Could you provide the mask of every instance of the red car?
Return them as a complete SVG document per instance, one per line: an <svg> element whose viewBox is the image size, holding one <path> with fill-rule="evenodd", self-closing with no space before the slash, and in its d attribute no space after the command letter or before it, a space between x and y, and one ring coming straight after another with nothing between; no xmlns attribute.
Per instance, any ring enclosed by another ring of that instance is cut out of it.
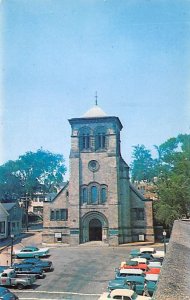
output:
<svg viewBox="0 0 190 300"><path fill-rule="evenodd" d="M141 269L143 271L148 271L148 269L149 269L147 264L145 263L139 263L135 261L130 261L128 262L122 262L120 266L120 269Z"/></svg>
<svg viewBox="0 0 190 300"><path fill-rule="evenodd" d="M148 271L145 272L145 274L159 274L161 269L159 268L148 268Z"/></svg>

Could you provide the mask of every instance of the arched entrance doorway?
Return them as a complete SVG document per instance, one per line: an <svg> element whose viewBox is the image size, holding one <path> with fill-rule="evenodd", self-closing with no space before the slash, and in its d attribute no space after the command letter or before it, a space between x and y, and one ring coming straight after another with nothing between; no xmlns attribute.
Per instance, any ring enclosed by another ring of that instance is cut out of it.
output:
<svg viewBox="0 0 190 300"><path fill-rule="evenodd" d="M92 219L89 223L89 241L102 241L102 223L97 219Z"/></svg>
<svg viewBox="0 0 190 300"><path fill-rule="evenodd" d="M91 241L102 241L105 243L109 242L108 241L108 221L105 215L100 212L96 211L90 211L92 212L88 212L82 217L81 221L80 236L80 242L83 243Z"/></svg>

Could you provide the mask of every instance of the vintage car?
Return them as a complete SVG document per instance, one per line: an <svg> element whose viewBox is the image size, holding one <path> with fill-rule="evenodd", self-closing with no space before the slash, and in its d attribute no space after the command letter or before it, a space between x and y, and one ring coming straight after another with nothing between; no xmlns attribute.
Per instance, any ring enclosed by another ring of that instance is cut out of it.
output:
<svg viewBox="0 0 190 300"><path fill-rule="evenodd" d="M149 268L148 271L145 272L145 274L160 274L161 268L156 267L158 268L153 267L155 268Z"/></svg>
<svg viewBox="0 0 190 300"><path fill-rule="evenodd" d="M15 270L16 274L17 274L34 275L36 279L43 278L41 279L45 278L45 275L42 269L38 267L36 267L30 264L20 264L14 263L16 264L13 264L11 268L13 268Z"/></svg>
<svg viewBox="0 0 190 300"><path fill-rule="evenodd" d="M128 261L126 262L121 262L120 269L140 269L144 271L146 271L148 269L148 265L144 263L139 263L136 261Z"/></svg>
<svg viewBox="0 0 190 300"><path fill-rule="evenodd" d="M41 268L43 271L48 272L49 272L54 270L52 262L48 260L42 260L38 258L29 258L24 260L23 259L23 263L27 264L31 264L33 266Z"/></svg>
<svg viewBox="0 0 190 300"><path fill-rule="evenodd" d="M9 268L9 266L0 266L0 273L4 271L4 270Z"/></svg>
<svg viewBox="0 0 190 300"><path fill-rule="evenodd" d="M142 270L138 269L115 269L115 279L124 278L126 278L128 276L144 276L144 274Z"/></svg>
<svg viewBox="0 0 190 300"><path fill-rule="evenodd" d="M143 295L144 289L145 280L145 276L128 276L122 279L119 278L111 281L109 281L108 286L108 291L110 291L116 289L130 289L134 290L137 294L142 295Z"/></svg>
<svg viewBox="0 0 190 300"><path fill-rule="evenodd" d="M113 299L130 300L151 300L151 298L150 297L142 296L137 295L133 290L120 289L116 289L110 292L106 292L101 295L98 299L99 300Z"/></svg>
<svg viewBox="0 0 190 300"><path fill-rule="evenodd" d="M3 286L16 287L19 289L28 288L26 287L31 287L33 283L34 283L36 279L35 276L31 275L30 276L19 274L21 275L17 275L13 269L11 268L7 269L6 269L1 273L0 274L0 286Z"/></svg>
<svg viewBox="0 0 190 300"><path fill-rule="evenodd" d="M161 262L157 261L149 261L148 266L148 268L161 268L162 266Z"/></svg>
<svg viewBox="0 0 190 300"><path fill-rule="evenodd" d="M131 261L135 261L135 262L147 264L147 259L146 258L138 257L134 257L136 258L132 258Z"/></svg>
<svg viewBox="0 0 190 300"><path fill-rule="evenodd" d="M0 287L0 299L5 300L18 300L19 298L13 293L6 288L4 287Z"/></svg>
<svg viewBox="0 0 190 300"><path fill-rule="evenodd" d="M154 248L150 247L143 247L138 250L139 249L133 249L130 253L130 255L132 258L137 257L142 257L142 254L146 254L150 255L150 259L151 257L156 258L164 258L165 254L164 251L156 251Z"/></svg>
<svg viewBox="0 0 190 300"><path fill-rule="evenodd" d="M156 290L158 278L159 278L159 274L147 274L145 277L145 283L144 290L144 294L148 296L152 296L155 290Z"/></svg>
<svg viewBox="0 0 190 300"><path fill-rule="evenodd" d="M26 246L28 247L25 247L20 250L16 250L13 254L16 258L29 258L33 257L37 258L41 257L45 257L49 255L49 248L39 248L31 246Z"/></svg>

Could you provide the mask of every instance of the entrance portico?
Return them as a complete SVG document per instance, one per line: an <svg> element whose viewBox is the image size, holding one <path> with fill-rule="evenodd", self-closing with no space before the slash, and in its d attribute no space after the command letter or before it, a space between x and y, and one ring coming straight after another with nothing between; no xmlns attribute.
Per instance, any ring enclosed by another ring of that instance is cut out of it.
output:
<svg viewBox="0 0 190 300"><path fill-rule="evenodd" d="M83 243L91 241L104 241L104 242L108 241L108 223L107 219L103 214L99 212L93 211L94 212L89 212L84 215L82 219L81 226L81 243Z"/></svg>

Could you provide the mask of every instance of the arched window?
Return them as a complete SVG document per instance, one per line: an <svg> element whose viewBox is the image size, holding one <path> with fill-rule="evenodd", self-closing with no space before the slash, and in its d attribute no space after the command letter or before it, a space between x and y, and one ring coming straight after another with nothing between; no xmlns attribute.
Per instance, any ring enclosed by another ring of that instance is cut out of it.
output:
<svg viewBox="0 0 190 300"><path fill-rule="evenodd" d="M81 151L84 150L89 150L91 147L91 137L92 135L91 128L87 127L82 127L79 131L79 147Z"/></svg>
<svg viewBox="0 0 190 300"><path fill-rule="evenodd" d="M81 194L80 192L81 196L80 199L81 197L81 204L87 203L88 201L88 188L86 187L82 187L81 190Z"/></svg>
<svg viewBox="0 0 190 300"><path fill-rule="evenodd" d="M106 139L106 138L104 133L98 133L98 137L97 141L98 139L97 148L100 149L104 149L106 145L105 143Z"/></svg>
<svg viewBox="0 0 190 300"><path fill-rule="evenodd" d="M88 199L88 191L86 187L84 189L83 187L82 194L83 203L87 203Z"/></svg>
<svg viewBox="0 0 190 300"><path fill-rule="evenodd" d="M95 131L95 149L98 150L105 149L106 147L106 128L102 126L103 127L97 127Z"/></svg>
<svg viewBox="0 0 190 300"><path fill-rule="evenodd" d="M96 186L92 186L91 189L91 203L94 204L98 202L98 190Z"/></svg>
<svg viewBox="0 0 190 300"><path fill-rule="evenodd" d="M105 203L107 200L107 188L105 187L101 187L100 195L101 203Z"/></svg>
<svg viewBox="0 0 190 300"><path fill-rule="evenodd" d="M82 149L89 149L90 147L90 138L89 134L83 134L82 137Z"/></svg>

